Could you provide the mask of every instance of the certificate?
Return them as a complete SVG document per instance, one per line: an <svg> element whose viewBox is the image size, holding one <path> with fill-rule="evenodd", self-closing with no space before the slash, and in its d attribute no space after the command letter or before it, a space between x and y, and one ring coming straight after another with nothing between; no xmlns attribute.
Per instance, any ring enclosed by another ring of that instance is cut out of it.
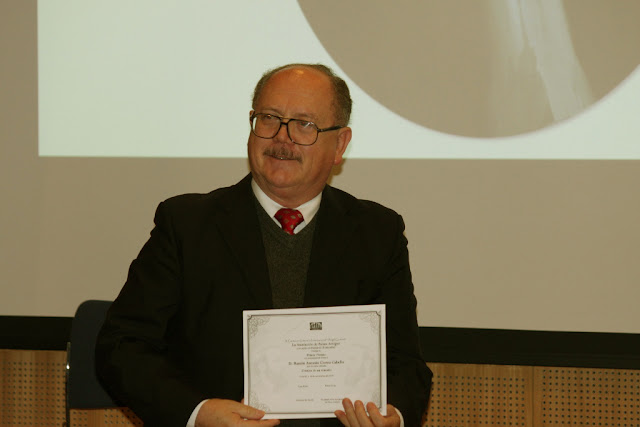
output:
<svg viewBox="0 0 640 427"><path fill-rule="evenodd" d="M244 404L266 411L265 418L289 419L294 418L333 418L335 410L342 409L342 401L346 396L353 401L374 402L382 413L386 416L386 354L385 305L361 305L353 306L243 311L244 357Z"/></svg>

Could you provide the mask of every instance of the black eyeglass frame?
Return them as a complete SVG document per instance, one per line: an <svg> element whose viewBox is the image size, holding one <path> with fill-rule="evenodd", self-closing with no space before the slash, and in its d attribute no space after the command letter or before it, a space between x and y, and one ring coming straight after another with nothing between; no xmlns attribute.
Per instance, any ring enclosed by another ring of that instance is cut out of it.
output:
<svg viewBox="0 0 640 427"><path fill-rule="evenodd" d="M257 137L264 139L271 139L275 137L280 131L281 127L284 125L287 130L287 134L290 140L295 144L303 146L309 146L314 145L317 141L319 134L323 132L331 131L340 129L346 127L337 125L321 129L313 122L307 120L290 118L281 117L273 114L265 113L253 113L250 117L250 128L252 133ZM316 130L316 138L312 143L308 144L304 144L296 141L291 137L288 125L292 122L304 122L312 124ZM254 129L254 119L259 116L270 116L276 118L280 121L280 124L273 135L270 137L266 137L257 135ZM282 120L288 120L285 122Z"/></svg>

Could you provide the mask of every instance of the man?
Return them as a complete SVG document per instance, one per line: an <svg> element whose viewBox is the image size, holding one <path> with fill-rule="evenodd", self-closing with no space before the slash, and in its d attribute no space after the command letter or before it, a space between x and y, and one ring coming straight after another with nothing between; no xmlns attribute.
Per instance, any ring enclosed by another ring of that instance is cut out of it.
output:
<svg viewBox="0 0 640 427"><path fill-rule="evenodd" d="M345 400L335 419L297 421L299 425L318 425L377 426L418 426L427 401L431 375L420 355L413 291L403 221L397 213L372 202L359 200L326 184L333 166L339 164L352 136L348 123L352 104L346 84L324 65L292 64L267 72L255 88L248 146L251 174L237 184L202 195L181 195L159 204L151 237L131 266L127 282L112 306L98 341L96 356L99 375L113 394L137 413L148 425L197 426L255 425L268 427L278 424L279 420L263 420L264 412L243 404L242 310L383 303L387 309L388 413L384 418L373 404ZM302 217L302 223L282 228L274 217L284 207L298 210L292 215Z"/></svg>

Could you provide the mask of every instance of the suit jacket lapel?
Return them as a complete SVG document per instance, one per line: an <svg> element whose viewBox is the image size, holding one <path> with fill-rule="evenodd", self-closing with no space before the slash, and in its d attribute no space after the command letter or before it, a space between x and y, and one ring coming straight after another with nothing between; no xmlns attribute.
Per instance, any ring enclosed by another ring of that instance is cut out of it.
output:
<svg viewBox="0 0 640 427"><path fill-rule="evenodd" d="M240 266L250 291L254 295L258 310L272 308L272 299L265 253L255 203L250 184L252 175L248 175L231 189L220 201L220 208L217 212L215 219L218 228ZM230 224L238 224L234 228Z"/></svg>
<svg viewBox="0 0 640 427"><path fill-rule="evenodd" d="M357 222L347 198L341 196L338 191L327 185L324 191L318 215L307 278L307 282L305 290L304 306L321 306L342 305L349 304L348 293L341 289L343 284L341 280L345 267L344 262L344 252L354 232Z"/></svg>
<svg viewBox="0 0 640 427"><path fill-rule="evenodd" d="M324 190L315 230L305 291L304 306L325 306L350 304L349 293L343 288L344 282L342 278L347 267L343 263L347 242L352 238L357 222L357 217L352 210L353 206L348 197L342 196L340 192L327 185ZM250 291L254 295L258 310L272 308L272 299L268 269L255 203L251 188L251 176L249 175L231 189L220 201L214 220L234 257L240 265ZM238 227L231 227L230 224L238 224Z"/></svg>

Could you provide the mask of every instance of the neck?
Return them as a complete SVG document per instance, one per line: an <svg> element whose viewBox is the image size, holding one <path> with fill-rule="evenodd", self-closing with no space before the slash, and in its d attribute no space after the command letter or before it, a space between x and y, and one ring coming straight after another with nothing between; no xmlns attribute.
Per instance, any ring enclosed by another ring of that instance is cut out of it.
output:
<svg viewBox="0 0 640 427"><path fill-rule="evenodd" d="M314 196L307 197L303 196L298 198L297 196L279 192L272 192L263 190L267 196L277 203L285 207L294 209L311 200Z"/></svg>
<svg viewBox="0 0 640 427"><path fill-rule="evenodd" d="M301 192L296 189L290 188L272 188L267 185L264 185L257 180L255 182L266 195L272 200L281 206L294 209L309 201L322 192L324 186L316 191Z"/></svg>

